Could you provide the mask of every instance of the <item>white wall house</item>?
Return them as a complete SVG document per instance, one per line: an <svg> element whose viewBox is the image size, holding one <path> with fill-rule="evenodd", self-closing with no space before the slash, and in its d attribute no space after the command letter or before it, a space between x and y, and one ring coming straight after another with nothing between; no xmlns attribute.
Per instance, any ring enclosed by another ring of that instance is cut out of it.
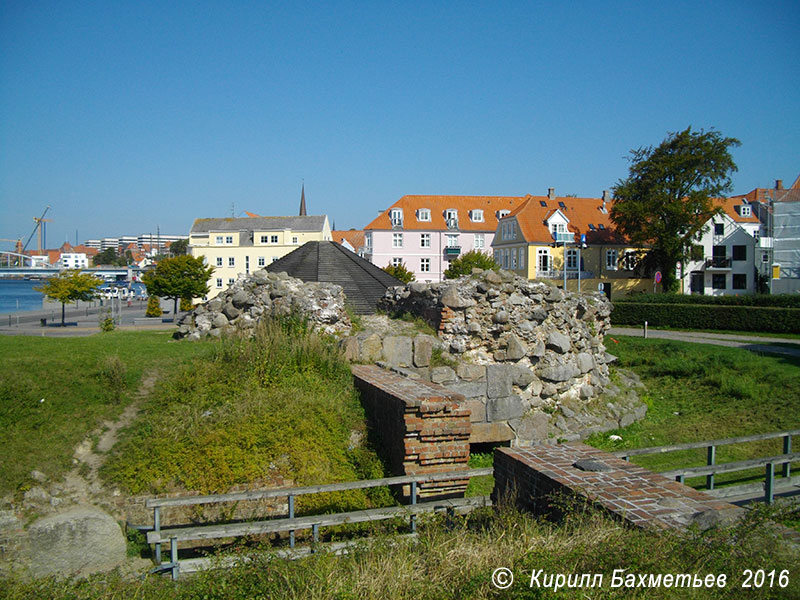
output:
<svg viewBox="0 0 800 600"><path fill-rule="evenodd" d="M89 261L87 255L84 253L61 253L58 266L63 269L81 269L89 267Z"/></svg>
<svg viewBox="0 0 800 600"><path fill-rule="evenodd" d="M757 289L757 261L761 259L758 251L759 223L748 204L740 198L732 198L718 201L723 204L723 213L710 219L692 251L690 260L684 264L682 274L679 267L679 275L684 293L711 295L717 296L726 295L754 294Z"/></svg>

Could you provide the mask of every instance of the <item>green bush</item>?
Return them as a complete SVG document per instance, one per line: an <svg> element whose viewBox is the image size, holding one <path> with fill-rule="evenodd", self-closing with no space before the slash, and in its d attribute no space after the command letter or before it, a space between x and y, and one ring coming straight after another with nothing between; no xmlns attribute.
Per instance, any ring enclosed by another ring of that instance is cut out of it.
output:
<svg viewBox="0 0 800 600"><path fill-rule="evenodd" d="M146 317L159 317L164 313L160 307L160 300L158 296L151 295L148 300L148 302L145 314Z"/></svg>
<svg viewBox="0 0 800 600"><path fill-rule="evenodd" d="M680 294L666 294L635 293L621 298L615 299L614 304L631 303L698 305L729 306L783 307L788 308L800 308L800 294L786 294L772 295L760 294L716 296Z"/></svg>
<svg viewBox="0 0 800 600"><path fill-rule="evenodd" d="M767 307L763 306L707 305L675 303L671 304L624 302L616 301L611 316L612 325L634 325L641 326L646 320L650 326L684 329L712 329L780 333L800 333L800 308Z"/></svg>
<svg viewBox="0 0 800 600"><path fill-rule="evenodd" d="M385 272L394 277L403 283L407 284L415 280L415 276L412 271L408 270L404 263L395 266L390 264L383 268Z"/></svg>
<svg viewBox="0 0 800 600"><path fill-rule="evenodd" d="M187 298L181 298L179 306L179 310L185 312L191 311L193 308L193 304L191 299Z"/></svg>

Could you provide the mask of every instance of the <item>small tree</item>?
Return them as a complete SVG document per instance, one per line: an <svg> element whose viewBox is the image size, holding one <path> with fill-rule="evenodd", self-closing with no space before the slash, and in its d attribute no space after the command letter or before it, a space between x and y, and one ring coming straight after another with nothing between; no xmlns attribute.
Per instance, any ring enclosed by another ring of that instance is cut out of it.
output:
<svg viewBox="0 0 800 600"><path fill-rule="evenodd" d="M499 270L500 266L493 259L490 255L478 250L472 250L451 261L449 266L444 273L445 279L455 279L463 275L470 275L474 267L482 270Z"/></svg>
<svg viewBox="0 0 800 600"><path fill-rule="evenodd" d="M145 314L146 317L160 317L163 313L163 312L160 306L160 297L153 295L149 296Z"/></svg>
<svg viewBox="0 0 800 600"><path fill-rule="evenodd" d="M161 260L154 269L149 271L143 275L142 280L146 285L148 294L174 300L173 316L177 313L178 299L187 298L201 297L209 292L208 281L215 268L211 267L206 267L202 257L196 258L189 254Z"/></svg>
<svg viewBox="0 0 800 600"><path fill-rule="evenodd" d="M650 245L651 249L645 259L650 271L657 267L663 270L663 286L665 291L676 291L678 284L676 277L677 264L685 261L698 235L710 218L721 209L714 206L713 199L730 190L730 173L737 170L728 148L741 145L737 139L724 137L717 131L693 131L690 127L683 131L670 134L659 146L642 148L631 151L629 174L627 179L619 181L613 189L615 200L609 215L617 230L635 244Z"/></svg>
<svg viewBox="0 0 800 600"><path fill-rule="evenodd" d="M404 283L408 283L415 280L415 275L407 269L403 262L398 265L394 265L390 264L383 268L383 270L397 279Z"/></svg>
<svg viewBox="0 0 800 600"><path fill-rule="evenodd" d="M170 244L169 249L170 253L173 257L175 256L186 255L188 250L188 239L181 239L175 241Z"/></svg>
<svg viewBox="0 0 800 600"><path fill-rule="evenodd" d="M65 326L65 305L79 300L88 301L95 297L97 291L102 284L102 280L90 274L81 273L79 269L64 271L55 276L50 277L43 286L34 289L43 293L51 299L61 302L62 306L62 320L61 327Z"/></svg>

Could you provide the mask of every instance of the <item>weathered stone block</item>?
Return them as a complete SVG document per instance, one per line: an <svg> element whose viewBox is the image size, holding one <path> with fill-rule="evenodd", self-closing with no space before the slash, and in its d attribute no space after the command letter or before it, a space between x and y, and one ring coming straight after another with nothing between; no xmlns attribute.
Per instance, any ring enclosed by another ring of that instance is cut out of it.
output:
<svg viewBox="0 0 800 600"><path fill-rule="evenodd" d="M576 364L582 375L592 370L595 366L594 361L590 353L585 352L581 352L576 355Z"/></svg>
<svg viewBox="0 0 800 600"><path fill-rule="evenodd" d="M487 414L487 419L489 422L506 421L520 417L524 414L525 410L521 399L515 395L498 398L491 398L486 402Z"/></svg>
<svg viewBox="0 0 800 600"><path fill-rule="evenodd" d="M568 336L558 331L552 331L548 336L546 343L546 347L560 354L563 354L569 351L571 347L571 340Z"/></svg>
<svg viewBox="0 0 800 600"><path fill-rule="evenodd" d="M486 404L485 400L477 399L469 399L464 403L470 411L470 421L473 423L485 423L487 420Z"/></svg>
<svg viewBox="0 0 800 600"><path fill-rule="evenodd" d="M472 381L483 379L486 374L486 369L484 365L478 365L461 361L458 364L456 368L456 373L461 380Z"/></svg>
<svg viewBox="0 0 800 600"><path fill-rule="evenodd" d="M385 361L392 365L408 367L412 365L412 338L403 336L386 336L383 341L383 356Z"/></svg>
<svg viewBox="0 0 800 600"><path fill-rule="evenodd" d="M375 362L381 359L382 355L383 343L381 338L378 334L374 333L360 341L360 357L363 362Z"/></svg>
<svg viewBox="0 0 800 600"><path fill-rule="evenodd" d="M487 386L485 382L468 382L459 382L446 384L448 389L461 394L467 398L473 398L480 397L485 398L486 394Z"/></svg>
<svg viewBox="0 0 800 600"><path fill-rule="evenodd" d="M510 420L509 424L515 432L517 438L517 442L521 445L528 445L543 442L548 439L548 428L550 421L550 416L543 412L539 411L535 411L527 414L518 419Z"/></svg>
<svg viewBox="0 0 800 600"><path fill-rule="evenodd" d="M509 365L491 364L486 366L487 382L487 398L496 398L508 396L512 395L512 370Z"/></svg>
<svg viewBox="0 0 800 600"><path fill-rule="evenodd" d="M518 387L524 388L531 384L536 377L531 368L521 365L515 365L512 370L512 383Z"/></svg>
<svg viewBox="0 0 800 600"><path fill-rule="evenodd" d="M417 335L413 341L413 362L415 367L426 367L430 365L433 350L436 340L433 336L427 335Z"/></svg>
<svg viewBox="0 0 800 600"><path fill-rule="evenodd" d="M528 350L526 345L515 335L511 334L508 338L506 353L507 359L512 360L519 360L526 356Z"/></svg>
<svg viewBox="0 0 800 600"><path fill-rule="evenodd" d="M507 442L514 439L514 432L507 423L497 422L499 423L473 423L471 434L469 440L469 444Z"/></svg>
<svg viewBox="0 0 800 600"><path fill-rule="evenodd" d="M456 381L456 376L455 372L452 368L445 366L432 367L430 376L431 382L442 384Z"/></svg>

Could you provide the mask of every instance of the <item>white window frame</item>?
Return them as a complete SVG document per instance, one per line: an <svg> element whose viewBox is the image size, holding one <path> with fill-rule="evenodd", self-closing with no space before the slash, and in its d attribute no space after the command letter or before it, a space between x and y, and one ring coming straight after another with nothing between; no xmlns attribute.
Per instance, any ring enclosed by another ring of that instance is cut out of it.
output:
<svg viewBox="0 0 800 600"><path fill-rule="evenodd" d="M459 240L459 234L446 234L446 247L451 248L460 247Z"/></svg>
<svg viewBox="0 0 800 600"><path fill-rule="evenodd" d="M234 284L235 282L235 278L229 278L228 280L228 284L229 286Z"/></svg>
<svg viewBox="0 0 800 600"><path fill-rule="evenodd" d="M216 278L216 288L218 289L222 289L223 285L223 279L221 278Z"/></svg>
<svg viewBox="0 0 800 600"><path fill-rule="evenodd" d="M403 233L393 233L392 236L392 248L402 248L403 246Z"/></svg>
<svg viewBox="0 0 800 600"><path fill-rule="evenodd" d="M475 234L474 239L474 248L477 249L481 249L481 250L485 248L485 235L483 234Z"/></svg>
<svg viewBox="0 0 800 600"><path fill-rule="evenodd" d="M216 266L219 267L223 267L223 257L219 256L217 257L216 258Z"/></svg>
<svg viewBox="0 0 800 600"><path fill-rule="evenodd" d="M471 211L470 212L470 216L472 221L475 222L484 222L484 214L482 209L475 209Z"/></svg>
<svg viewBox="0 0 800 600"><path fill-rule="evenodd" d="M421 222L431 222L431 214L430 209L426 208L422 208L417 210L417 220Z"/></svg>
<svg viewBox="0 0 800 600"><path fill-rule="evenodd" d="M398 267L403 264L403 260L402 257L393 257L392 260L392 266L397 267Z"/></svg>
<svg viewBox="0 0 800 600"><path fill-rule="evenodd" d="M266 263L266 260L264 256L259 256L257 259L257 263L259 267L265 267Z"/></svg>
<svg viewBox="0 0 800 600"><path fill-rule="evenodd" d="M403 226L403 213L402 209L398 208L392 208L389 213L390 219L392 226Z"/></svg>
<svg viewBox="0 0 800 600"><path fill-rule="evenodd" d="M429 258L421 258L420 261L420 272L423 273L430 273L431 271L431 259Z"/></svg>
<svg viewBox="0 0 800 600"><path fill-rule="evenodd" d="M566 250L566 270L577 270L578 266L577 249L572 248Z"/></svg>
<svg viewBox="0 0 800 600"><path fill-rule="evenodd" d="M623 264L624 270L631 271L635 269L637 262L637 253L634 251L625 251L623 259Z"/></svg>
<svg viewBox="0 0 800 600"><path fill-rule="evenodd" d="M548 248L539 248L537 252L537 272L541 271L548 272L551 270L551 260L550 253Z"/></svg>
<svg viewBox="0 0 800 600"><path fill-rule="evenodd" d="M215 244L218 245L223 245L224 243L224 236L220 235L216 236L215 237Z"/></svg>
<svg viewBox="0 0 800 600"><path fill-rule="evenodd" d="M367 249L372 249L372 232L365 232L365 245Z"/></svg>
<svg viewBox="0 0 800 600"><path fill-rule="evenodd" d="M618 251L615 249L606 249L605 256L605 266L606 270L614 271L618 270Z"/></svg>
<svg viewBox="0 0 800 600"><path fill-rule="evenodd" d="M511 248L511 269L517 269L517 249L515 248Z"/></svg>
<svg viewBox="0 0 800 600"><path fill-rule="evenodd" d="M745 205L743 204L740 208L740 216L744 218L747 217L751 217L752 213L751 207L749 205Z"/></svg>
<svg viewBox="0 0 800 600"><path fill-rule="evenodd" d="M431 234L429 233L422 233L420 236L420 247L423 248L430 248L431 246Z"/></svg>
<svg viewBox="0 0 800 600"><path fill-rule="evenodd" d="M520 248L519 249L519 268L521 269L525 268L525 259L526 247L524 246Z"/></svg>
<svg viewBox="0 0 800 600"><path fill-rule="evenodd" d="M228 257L228 267L235 267L235 257Z"/></svg>
<svg viewBox="0 0 800 600"><path fill-rule="evenodd" d="M260 238L260 243L263 244L268 244L269 242L269 235L261 235Z"/></svg>
<svg viewBox="0 0 800 600"><path fill-rule="evenodd" d="M299 243L299 237L297 236L293 236L292 239L292 244L294 245L298 245Z"/></svg>
<svg viewBox="0 0 800 600"><path fill-rule="evenodd" d="M233 239L234 239L232 235L228 236L225 236L225 244L228 245L233 245Z"/></svg>

